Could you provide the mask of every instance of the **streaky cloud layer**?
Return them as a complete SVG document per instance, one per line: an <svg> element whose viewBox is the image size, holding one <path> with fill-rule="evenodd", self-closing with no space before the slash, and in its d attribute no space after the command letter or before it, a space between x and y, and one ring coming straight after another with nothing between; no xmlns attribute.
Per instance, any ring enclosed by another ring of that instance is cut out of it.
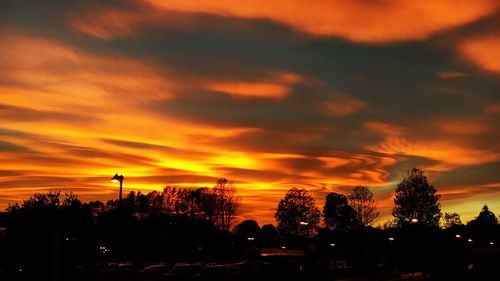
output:
<svg viewBox="0 0 500 281"><path fill-rule="evenodd" d="M125 175L125 190L160 190L166 185L190 188L213 186L216 178L225 177L234 181L243 198L240 219L257 219L261 223L274 222L273 213L280 199L289 187L300 186L309 190L321 207L328 192L349 193L355 185L368 185L374 192L382 214L379 224L390 218L395 186L406 170L414 166L424 169L441 194L443 210L461 213L465 221L476 215L484 203L500 213L500 174L499 74L500 40L498 1L218 1L141 1L129 0L105 2L54 1L5 1L0 4L0 146L0 209L35 192L58 190L78 193L84 201L117 198L117 187L108 180L117 172Z"/></svg>

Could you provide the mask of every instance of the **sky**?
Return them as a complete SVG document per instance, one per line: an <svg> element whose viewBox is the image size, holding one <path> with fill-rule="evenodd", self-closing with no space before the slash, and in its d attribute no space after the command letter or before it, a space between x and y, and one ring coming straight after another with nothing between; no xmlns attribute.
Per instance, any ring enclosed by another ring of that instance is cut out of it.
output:
<svg viewBox="0 0 500 281"><path fill-rule="evenodd" d="M295 186L308 189L321 209L327 192L349 193L355 185L366 185L374 192L381 215L379 224L390 218L396 184L411 166L423 169L440 194L443 211L459 213L464 221L472 219L486 203L494 213L500 214L500 3L496 0L424 0L420 1L378 0L326 1L290 0L185 0L181 1L157 0L66 1L60 0L2 0L0 9L0 210L37 192L57 191L77 193L83 201L118 198L118 187L109 180L116 173L125 175L124 190L160 190L166 186L193 187L213 186L217 178L224 177L233 181L242 197L240 219L256 219L260 224L274 222L273 213L287 189Z"/></svg>

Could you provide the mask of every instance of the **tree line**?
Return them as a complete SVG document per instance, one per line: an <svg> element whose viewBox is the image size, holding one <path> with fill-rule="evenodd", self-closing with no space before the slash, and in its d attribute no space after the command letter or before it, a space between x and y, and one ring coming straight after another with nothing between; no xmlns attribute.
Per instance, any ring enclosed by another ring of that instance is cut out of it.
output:
<svg viewBox="0 0 500 281"><path fill-rule="evenodd" d="M106 213L118 209L131 214L139 221L155 214L167 216L183 216L207 221L223 231L230 231L238 214L241 200L234 183L225 178L219 178L212 188L204 187L193 189L168 186L161 191L153 191L146 194L132 191L122 201L110 200L105 203L98 200L82 203L76 194L68 193L62 198L60 192L37 193L26 199L21 204L17 203L8 206L7 213L18 214L41 210L73 208L80 208L89 212L95 220ZM367 186L356 186L349 195L332 192L327 194L323 208L319 210L313 197L305 189L294 187L287 191L279 203L274 216L277 222L277 229L280 233L295 235L314 235L320 226L321 218L326 229L347 231L358 228L371 226L379 216L373 192ZM458 225L463 225L459 213L441 213L440 196L434 186L430 184L423 171L416 168L408 170L396 187L392 214L394 219L385 223L383 227L401 227L405 225L417 223L424 226L449 228ZM485 205L479 215L467 224L498 224L498 217Z"/></svg>
<svg viewBox="0 0 500 281"><path fill-rule="evenodd" d="M118 200L110 200L105 203L98 200L86 203L82 203L74 193L66 193L62 199L60 192L38 193L24 200L22 204L15 203L7 208L7 212L14 214L24 213L41 209L51 209L56 210L71 207L84 209L90 213L96 220L99 216L120 208L122 212L127 212L133 215L138 220L144 219L154 214L169 216L188 216L194 219L203 219L215 225L222 230L229 230L237 213L241 197L237 195L234 183L225 178L219 178L213 188L204 187L196 189L186 189L168 186L164 188L162 192L154 191L145 194L139 191L137 192L132 191L124 198L122 203Z"/></svg>
<svg viewBox="0 0 500 281"><path fill-rule="evenodd" d="M313 198L305 189L291 188L280 201L275 215L278 225L278 230L283 233L291 234L314 235L320 224L320 219L323 218L324 226L331 230L349 231L357 228L371 226L380 213L376 210L376 203L373 192L366 186L358 186L353 189L352 193L348 195L332 192L327 194L322 211L317 207ZM434 186L429 183L427 177L421 169L413 168L406 173L397 185L394 198L394 206L392 212L394 219L385 223L383 228L394 227L401 227L412 224L417 224L421 226L437 228L441 225L445 228L463 225L458 213L441 213L440 196ZM489 225L498 224L498 219L494 213L490 211L485 204L478 217L470 221L468 225Z"/></svg>
<svg viewBox="0 0 500 281"><path fill-rule="evenodd" d="M391 261L393 268L443 265L438 261L446 258L450 266L465 263L456 259L466 256L464 246L489 245L500 242L500 231L496 215L485 205L477 217L464 226L457 212L441 214L440 198L435 187L430 184L423 171L414 168L408 171L397 185L394 197L393 220L382 228L372 228L373 223L379 216L373 192L366 186L356 186L349 195L332 192L327 194L322 209L318 208L314 199L305 189L295 187L288 190L278 204L275 214L277 225L269 224L260 227L255 220L245 220L235 225L241 200L233 183L225 178L218 179L212 188L205 187L194 189L166 187L161 191L143 192L130 192L122 201L118 200L81 202L75 194L55 192L34 194L19 204L10 205L7 209L9 220L5 237L0 236L0 248L7 254L0 258L0 264L6 264L14 272L19 264L32 267L28 270L47 277L54 271L53 264L59 264L65 275L80 264L97 264L116 259L146 261L150 260L215 259L241 256L247 248L279 247L302 248L323 259L345 260L360 270L374 270L379 259ZM440 222L445 230L440 230Z"/></svg>

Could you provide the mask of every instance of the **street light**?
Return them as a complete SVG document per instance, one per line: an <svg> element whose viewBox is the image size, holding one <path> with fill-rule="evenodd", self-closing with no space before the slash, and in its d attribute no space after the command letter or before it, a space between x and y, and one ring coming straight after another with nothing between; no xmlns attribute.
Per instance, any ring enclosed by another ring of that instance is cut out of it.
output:
<svg viewBox="0 0 500 281"><path fill-rule="evenodd" d="M307 227L309 223L304 221L300 221L299 224L299 233L301 228L302 228L302 229L303 234L302 234L305 238L306 234L306 229L307 231L306 227Z"/></svg>
<svg viewBox="0 0 500 281"><path fill-rule="evenodd" d="M116 173L111 180L111 182L116 183L120 182L119 202L121 203L122 201L122 186L124 178L124 176L123 175L119 175Z"/></svg>

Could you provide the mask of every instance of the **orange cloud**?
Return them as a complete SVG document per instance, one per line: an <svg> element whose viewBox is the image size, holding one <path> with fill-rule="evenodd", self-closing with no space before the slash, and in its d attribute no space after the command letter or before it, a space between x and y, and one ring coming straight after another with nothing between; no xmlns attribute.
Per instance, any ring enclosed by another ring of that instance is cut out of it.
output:
<svg viewBox="0 0 500 281"><path fill-rule="evenodd" d="M282 73L275 75L269 79L276 81L251 82L235 81L237 82L213 81L207 82L204 87L209 90L226 93L238 97L254 97L277 98L282 98L290 93L290 87L294 84L302 80L301 76L291 73Z"/></svg>
<svg viewBox="0 0 500 281"><path fill-rule="evenodd" d="M398 155L417 156L439 161L439 164L426 168L437 171L443 171L462 166L483 164L500 160L500 154L492 151L461 146L452 142L446 141L411 141L401 137L387 137L384 141L375 145L370 145L366 148L377 152L393 155Z"/></svg>
<svg viewBox="0 0 500 281"><path fill-rule="evenodd" d="M137 102L146 100L167 98L174 83L160 74L152 67L136 60L123 58L101 57L86 53L60 42L52 41L43 38L29 37L18 35L10 35L8 36L0 36L2 43L0 47L0 65L5 70L0 75L3 79L27 86L31 90L24 90L20 88L2 91L3 99L20 106L34 106L38 109L43 108L49 109L60 108L64 106L93 108L106 105L112 107L120 96L127 95L127 99L120 99L120 102L129 101Z"/></svg>
<svg viewBox="0 0 500 281"><path fill-rule="evenodd" d="M195 22L192 21L187 17L178 16L173 13L165 13L160 10L142 5L134 10L126 9L128 10L110 9L110 8L84 13L80 11L68 15L70 25L76 30L80 32L100 39L107 40L119 37L133 37L141 35L139 28L145 26L174 26L177 28L193 30L196 28Z"/></svg>
<svg viewBox="0 0 500 281"><path fill-rule="evenodd" d="M327 115L340 116L346 116L354 113L359 111L367 105L365 103L359 100L353 98L342 96L340 96L324 103L323 104L323 110Z"/></svg>
<svg viewBox="0 0 500 281"><path fill-rule="evenodd" d="M404 128L389 124L381 122L375 121L368 121L363 125L367 128L373 131L386 136L399 136L404 134L405 132Z"/></svg>
<svg viewBox="0 0 500 281"><path fill-rule="evenodd" d="M462 134L467 135L475 135L485 133L489 131L489 127L485 124L471 121L452 120L438 123L439 129L447 133L458 134L458 135Z"/></svg>
<svg viewBox="0 0 500 281"><path fill-rule="evenodd" d="M124 36L131 36L135 34L133 27L139 23L145 21L137 13L114 10L103 10L94 14L83 16L80 15L74 16L70 23L72 27L81 32L100 39L109 39L113 38L117 35Z"/></svg>
<svg viewBox="0 0 500 281"><path fill-rule="evenodd" d="M262 18L284 23L300 31L323 36L338 36L354 42L373 43L378 43L425 39L435 33L469 23L491 14L500 6L500 2L493 0L482 0L476 1L458 0L435 1L431 0L419 1L403 1L397 0L367 1L362 0L348 1L337 0L325 1L299 1L277 0L273 1L257 0L244 0L235 2L230 0L217 1L203 0L169 1L157 0L145 0L155 5L169 10L196 13L207 13L228 16L257 19Z"/></svg>
<svg viewBox="0 0 500 281"><path fill-rule="evenodd" d="M462 55L468 60L483 70L495 73L500 74L500 36L485 36L483 37L475 37L467 39L461 42L458 47Z"/></svg>

